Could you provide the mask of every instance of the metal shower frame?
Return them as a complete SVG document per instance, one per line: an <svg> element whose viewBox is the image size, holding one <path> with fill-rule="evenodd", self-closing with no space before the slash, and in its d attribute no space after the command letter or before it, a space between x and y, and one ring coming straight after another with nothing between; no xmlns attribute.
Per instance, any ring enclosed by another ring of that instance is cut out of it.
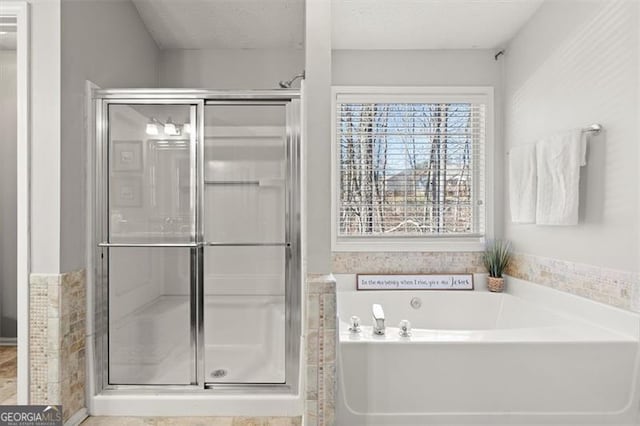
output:
<svg viewBox="0 0 640 426"><path fill-rule="evenodd" d="M300 344L302 331L301 300L302 285L301 204L300 182L301 178L301 115L300 92L296 90L252 90L248 91L173 89L101 89L92 91L95 128L94 142L95 194L92 201L94 216L93 244L94 284L94 389L95 394L211 392L227 393L231 392L298 393L300 369ZM203 224L204 204L204 127L205 109L206 105L281 105L285 107L286 115L285 161L286 165L285 194L285 241L272 244L285 247L285 382L274 384L243 383L233 384L207 382L204 369L204 247L209 246L233 246L253 244L228 244L205 241ZM196 201L190 242L182 244L126 244L112 243L109 239L108 195L109 171L109 132L108 113L109 105L137 105L183 105L192 107L192 121L195 117L196 127L190 137L190 164L195 165L191 170L192 194ZM191 260L190 296L191 340L191 383L186 385L117 385L108 383L109 354L108 349L109 309L108 305L109 265L109 247L170 247L189 248Z"/></svg>

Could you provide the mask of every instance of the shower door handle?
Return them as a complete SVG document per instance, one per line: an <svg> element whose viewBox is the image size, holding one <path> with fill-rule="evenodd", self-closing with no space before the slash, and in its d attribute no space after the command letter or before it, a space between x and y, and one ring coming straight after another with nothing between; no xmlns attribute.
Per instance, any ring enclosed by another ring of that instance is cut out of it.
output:
<svg viewBox="0 0 640 426"><path fill-rule="evenodd" d="M197 243L114 243L102 242L97 244L99 248L100 247L107 247L138 248L152 247L169 248L198 248L200 245Z"/></svg>
<svg viewBox="0 0 640 426"><path fill-rule="evenodd" d="M212 242L206 242L202 244L205 246L234 247L257 247L262 246L285 247L292 247L290 242L271 242L239 243L234 243Z"/></svg>
<svg viewBox="0 0 640 426"><path fill-rule="evenodd" d="M114 243L102 242L97 244L100 247L105 247L142 248L148 247L173 248L198 248L204 246L236 247L272 246L287 247L291 247L291 243L287 242L279 243L219 243L215 242L205 243Z"/></svg>

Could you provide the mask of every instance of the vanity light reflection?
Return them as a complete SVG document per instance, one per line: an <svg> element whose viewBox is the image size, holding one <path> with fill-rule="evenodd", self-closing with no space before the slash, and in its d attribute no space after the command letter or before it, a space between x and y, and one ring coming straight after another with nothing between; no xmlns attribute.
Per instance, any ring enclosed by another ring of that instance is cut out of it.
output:
<svg viewBox="0 0 640 426"><path fill-rule="evenodd" d="M170 116L164 124L155 118L152 117L146 125L146 134L148 135L155 136L159 135L162 129L164 135L169 136L179 136L183 133L191 133L191 123L177 124L172 121Z"/></svg>

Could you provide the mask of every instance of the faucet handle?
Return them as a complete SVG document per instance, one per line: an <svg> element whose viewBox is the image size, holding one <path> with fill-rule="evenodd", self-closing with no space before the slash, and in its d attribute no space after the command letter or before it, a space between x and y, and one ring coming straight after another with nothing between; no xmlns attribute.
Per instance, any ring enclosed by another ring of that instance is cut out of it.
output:
<svg viewBox="0 0 640 426"><path fill-rule="evenodd" d="M351 316L350 321L351 321L351 325L348 330L352 332L350 333L360 333L361 331L360 322L360 318L357 316Z"/></svg>
<svg viewBox="0 0 640 426"><path fill-rule="evenodd" d="M406 320L401 320L399 326L399 333L401 337L407 337L411 336L411 325L410 321Z"/></svg>

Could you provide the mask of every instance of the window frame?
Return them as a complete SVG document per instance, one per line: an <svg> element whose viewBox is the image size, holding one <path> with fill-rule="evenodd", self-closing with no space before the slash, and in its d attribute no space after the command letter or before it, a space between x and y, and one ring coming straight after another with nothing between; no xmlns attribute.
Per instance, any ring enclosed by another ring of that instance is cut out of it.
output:
<svg viewBox="0 0 640 426"><path fill-rule="evenodd" d="M495 152L494 129L495 124L494 105L494 88L490 86L421 86L417 87L371 86L332 86L331 93L331 238L332 252L363 252L434 251L480 251L484 249L485 240L493 238L494 233L494 156ZM473 103L483 103L485 107L484 185L485 191L482 199L484 208L484 234L479 236L464 235L460 236L448 236L444 235L424 237L403 236L395 237L362 236L354 237L338 237L338 210L340 203L340 165L339 150L337 144L337 117L336 110L339 97L347 97L349 102L424 103L466 102Z"/></svg>

